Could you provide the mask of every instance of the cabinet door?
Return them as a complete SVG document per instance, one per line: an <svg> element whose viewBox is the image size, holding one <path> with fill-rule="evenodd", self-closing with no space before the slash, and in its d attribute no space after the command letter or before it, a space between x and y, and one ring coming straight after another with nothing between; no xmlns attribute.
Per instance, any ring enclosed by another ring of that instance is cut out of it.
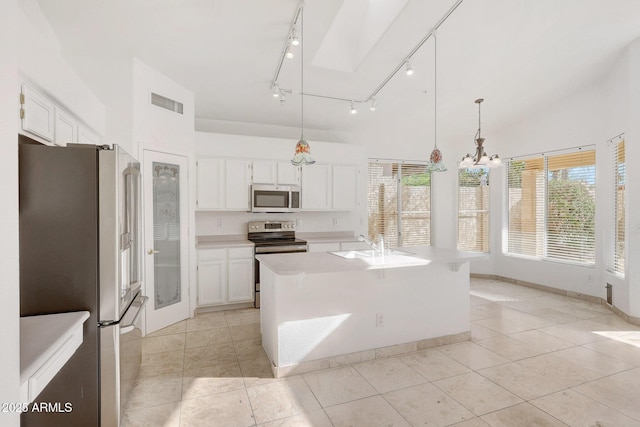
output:
<svg viewBox="0 0 640 427"><path fill-rule="evenodd" d="M23 84L21 96L22 106L21 118L22 120L22 129L40 137L48 141L53 141L55 136L54 133L54 104L42 94L28 84Z"/></svg>
<svg viewBox="0 0 640 427"><path fill-rule="evenodd" d="M228 259L228 296L227 300L229 303L246 302L253 301L254 283L253 274L254 258L246 259Z"/></svg>
<svg viewBox="0 0 640 427"><path fill-rule="evenodd" d="M278 162L277 167L277 183L285 185L300 185L300 166L295 166L288 162Z"/></svg>
<svg viewBox="0 0 640 427"><path fill-rule="evenodd" d="M332 179L331 170L331 165L322 165L316 164L305 168L302 172L302 210L327 210L331 209L331 183Z"/></svg>
<svg viewBox="0 0 640 427"><path fill-rule="evenodd" d="M237 159L227 159L225 162L225 209L229 210L246 211L250 211L250 196L251 174L251 163L249 160Z"/></svg>
<svg viewBox="0 0 640 427"><path fill-rule="evenodd" d="M197 300L197 305L200 306L222 304L226 302L226 260L216 260L212 261L203 261L199 262L198 269Z"/></svg>
<svg viewBox="0 0 640 427"><path fill-rule="evenodd" d="M277 165L275 161L253 161L252 168L253 166L253 177L252 182L255 184L276 184L277 174Z"/></svg>
<svg viewBox="0 0 640 427"><path fill-rule="evenodd" d="M333 210L353 210L357 209L358 203L358 170L356 166L333 165L332 181L333 189L332 194Z"/></svg>
<svg viewBox="0 0 640 427"><path fill-rule="evenodd" d="M197 163L197 198L196 203L197 209L224 209L224 204L225 177L224 170L224 164L222 160L218 159L198 159Z"/></svg>
<svg viewBox="0 0 640 427"><path fill-rule="evenodd" d="M78 130L78 125L76 121L72 116L61 109L56 107L55 110L55 137L54 142L56 145L65 146L69 143L74 143L78 142L77 134Z"/></svg>

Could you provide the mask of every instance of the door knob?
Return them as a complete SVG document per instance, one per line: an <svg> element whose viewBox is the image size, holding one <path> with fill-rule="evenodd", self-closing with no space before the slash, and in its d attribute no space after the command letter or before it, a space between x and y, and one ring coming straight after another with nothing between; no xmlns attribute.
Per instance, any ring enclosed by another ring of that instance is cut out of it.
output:
<svg viewBox="0 0 640 427"><path fill-rule="evenodd" d="M151 248L147 250L147 253L150 255L159 253L160 252L155 250Z"/></svg>

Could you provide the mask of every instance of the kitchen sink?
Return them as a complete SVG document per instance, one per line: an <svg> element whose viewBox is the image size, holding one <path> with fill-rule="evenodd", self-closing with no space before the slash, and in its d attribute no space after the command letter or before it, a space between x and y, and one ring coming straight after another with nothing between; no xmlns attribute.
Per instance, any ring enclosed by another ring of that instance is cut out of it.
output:
<svg viewBox="0 0 640 427"><path fill-rule="evenodd" d="M382 258L382 255L376 254L374 250L371 249L367 250L354 250L338 251L328 252L337 256L348 259L355 259ZM392 249L386 249L384 252L384 256L410 256L414 255L413 253L400 250Z"/></svg>

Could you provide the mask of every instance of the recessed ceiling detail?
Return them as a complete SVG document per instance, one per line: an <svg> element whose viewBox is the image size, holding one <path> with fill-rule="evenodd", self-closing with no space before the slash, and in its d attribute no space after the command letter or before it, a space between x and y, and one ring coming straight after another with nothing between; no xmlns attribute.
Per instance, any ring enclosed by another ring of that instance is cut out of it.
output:
<svg viewBox="0 0 640 427"><path fill-rule="evenodd" d="M340 8L313 59L311 65L317 67L346 72L355 72L372 49L397 17L408 2L408 0L345 0Z"/></svg>

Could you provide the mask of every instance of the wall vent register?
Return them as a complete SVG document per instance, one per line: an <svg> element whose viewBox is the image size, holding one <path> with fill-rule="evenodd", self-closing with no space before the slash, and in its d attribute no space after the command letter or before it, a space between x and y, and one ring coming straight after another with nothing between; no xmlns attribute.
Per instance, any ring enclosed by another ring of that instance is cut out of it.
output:
<svg viewBox="0 0 640 427"><path fill-rule="evenodd" d="M183 104L179 102L163 96L152 92L151 95L151 104L155 105L162 108L175 112L179 114L183 114Z"/></svg>

